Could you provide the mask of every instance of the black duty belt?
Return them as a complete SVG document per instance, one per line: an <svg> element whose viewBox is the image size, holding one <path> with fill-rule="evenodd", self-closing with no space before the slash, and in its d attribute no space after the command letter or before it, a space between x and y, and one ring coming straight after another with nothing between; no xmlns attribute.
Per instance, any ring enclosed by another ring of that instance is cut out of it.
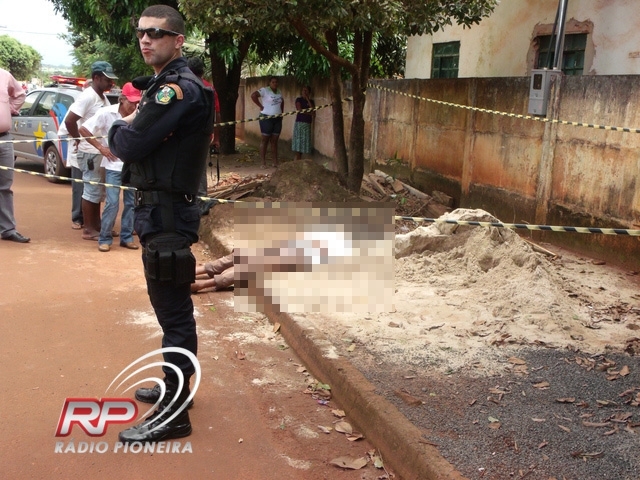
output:
<svg viewBox="0 0 640 480"><path fill-rule="evenodd" d="M4 132L0 132L0 137L5 137L3 136L9 135L10 132L8 131Z"/></svg>
<svg viewBox="0 0 640 480"><path fill-rule="evenodd" d="M152 205L158 205L163 203L163 199L169 198L172 202L178 202L188 204L195 204L196 196L192 194L178 193L172 193L160 191L144 191L138 190L134 192L135 196L135 206Z"/></svg>

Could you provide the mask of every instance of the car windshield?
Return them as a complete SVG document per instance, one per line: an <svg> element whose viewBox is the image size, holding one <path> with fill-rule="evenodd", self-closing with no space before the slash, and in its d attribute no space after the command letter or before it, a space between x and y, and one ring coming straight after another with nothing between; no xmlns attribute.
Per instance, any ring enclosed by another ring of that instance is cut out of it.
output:
<svg viewBox="0 0 640 480"><path fill-rule="evenodd" d="M47 116L54 105L54 101L56 97L56 92L45 92L39 101L33 114L35 116Z"/></svg>
<svg viewBox="0 0 640 480"><path fill-rule="evenodd" d="M27 95L24 103L22 107L20 108L19 113L21 116L25 116L29 114L31 108L37 99L41 92L40 91L36 91Z"/></svg>

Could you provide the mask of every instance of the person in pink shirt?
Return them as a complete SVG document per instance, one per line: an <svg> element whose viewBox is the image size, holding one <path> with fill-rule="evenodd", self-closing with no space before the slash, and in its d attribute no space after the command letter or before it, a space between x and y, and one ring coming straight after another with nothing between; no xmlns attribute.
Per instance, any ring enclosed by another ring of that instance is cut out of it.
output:
<svg viewBox="0 0 640 480"><path fill-rule="evenodd" d="M21 84L7 71L0 68L0 166L14 168L14 150L10 131L12 123L11 115L18 115L20 108L24 102L26 96ZM17 232L14 211L12 186L14 174L13 170L0 169L0 237L5 240L21 243L27 243L31 240Z"/></svg>

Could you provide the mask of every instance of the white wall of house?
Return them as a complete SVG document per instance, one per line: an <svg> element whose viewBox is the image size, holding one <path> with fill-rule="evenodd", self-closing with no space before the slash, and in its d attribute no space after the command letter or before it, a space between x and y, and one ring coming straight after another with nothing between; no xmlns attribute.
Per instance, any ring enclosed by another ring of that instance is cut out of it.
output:
<svg viewBox="0 0 640 480"><path fill-rule="evenodd" d="M458 77L496 77L529 75L535 60L534 39L539 35L550 35L560 0L502 0L496 7L492 15L470 29L464 29L456 24L432 35L410 37L408 42L405 74L406 78L431 78L432 44L437 43L460 41L460 60ZM566 33L588 33L588 38L585 53L585 75L609 75L640 74L640 0L568 0Z"/></svg>

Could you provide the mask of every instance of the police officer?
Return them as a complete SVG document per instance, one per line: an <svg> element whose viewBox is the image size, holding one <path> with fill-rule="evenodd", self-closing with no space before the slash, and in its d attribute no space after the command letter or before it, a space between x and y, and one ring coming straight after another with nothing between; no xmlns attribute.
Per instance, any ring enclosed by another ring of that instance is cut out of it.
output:
<svg viewBox="0 0 640 480"><path fill-rule="evenodd" d="M138 111L114 123L109 133L109 144L113 153L124 161L123 183L136 188L135 229L144 248L143 261L149 297L163 332L162 347L180 347L197 354L197 336L189 285L195 278L195 261L189 246L198 240L199 210L195 202L200 178L204 170L212 130L213 94L188 68L186 59L181 56L185 30L183 18L175 9L165 5L152 5L142 12L136 31L144 61L154 69L155 75L134 81L135 86L145 91ZM194 373L194 363L181 353L164 353L165 394L157 411L141 424L120 432L119 439L123 442L155 442L189 435L192 429L186 406L189 390L189 379ZM154 404L161 395L157 384L153 389L137 389L136 399ZM180 375L184 380L185 388L180 389Z"/></svg>

